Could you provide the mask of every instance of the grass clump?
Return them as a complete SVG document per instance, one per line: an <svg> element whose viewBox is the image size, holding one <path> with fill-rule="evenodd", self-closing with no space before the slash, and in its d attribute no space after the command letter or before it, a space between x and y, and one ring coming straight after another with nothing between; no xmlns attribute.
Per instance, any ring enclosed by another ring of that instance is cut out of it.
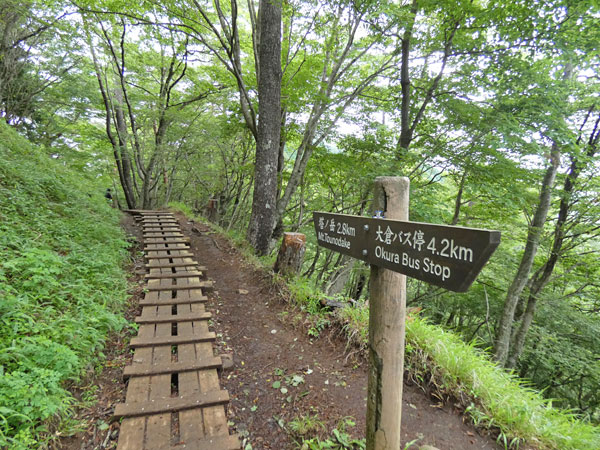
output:
<svg viewBox="0 0 600 450"><path fill-rule="evenodd" d="M551 403L520 379L508 373L491 361L488 355L473 344L464 343L459 336L428 323L420 317L410 315L406 325L406 372L419 384L431 388L442 396L453 397L462 403L466 411L477 426L498 429L499 435L498 440L507 448L516 448L524 440L542 449L572 450L591 450L600 448L600 429L579 419L568 411L553 408ZM361 348L368 348L368 307L364 305L360 307L346 307L336 313L345 330Z"/></svg>
<svg viewBox="0 0 600 450"><path fill-rule="evenodd" d="M52 436L59 436L68 422L68 415L74 400L66 388L68 384L80 380L81 375L103 356L102 351L107 334L124 326L125 322L120 313L126 298L126 278L121 267L126 255L126 241L119 227L119 213L108 205L103 197L104 186L68 169L62 161L54 160L29 143L4 124L0 122L0 298L0 436L0 448L23 449L44 447Z"/></svg>
<svg viewBox="0 0 600 450"><path fill-rule="evenodd" d="M500 431L499 439L506 447L517 446L520 441L528 441L542 448L566 450L590 450L600 448L600 431L597 427L577 419L573 414L553 408L551 403L516 377L506 372L490 361L489 357L472 344L466 344L457 336L430 324L419 318L415 318L407 323L406 334L407 346L412 350L406 354L409 370L413 375L422 379L428 377L430 383L442 391L459 398L463 403L476 424L491 427L497 427Z"/></svg>

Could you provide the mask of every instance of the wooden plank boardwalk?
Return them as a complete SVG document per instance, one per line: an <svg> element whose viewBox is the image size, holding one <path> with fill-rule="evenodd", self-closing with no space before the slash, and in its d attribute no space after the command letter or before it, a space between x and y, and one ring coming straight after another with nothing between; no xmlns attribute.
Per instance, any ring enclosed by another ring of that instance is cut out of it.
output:
<svg viewBox="0 0 600 450"><path fill-rule="evenodd" d="M117 450L240 450L240 443L237 436L229 434L225 407L229 400L228 392L220 389L217 369L222 366L221 357L214 357L212 343L216 335L208 329L208 321L212 315L205 310L204 303L207 299L204 292L212 284L204 279L205 268L198 266L189 249L189 239L185 238L174 216L167 212L134 210L130 212L141 222L144 234L144 250L149 272L146 276L148 292L140 303L143 307L141 315L135 319L139 326L138 336L132 339L131 346L135 349L132 365L125 368L123 376L129 379L125 403L115 405L115 416L122 420Z"/></svg>

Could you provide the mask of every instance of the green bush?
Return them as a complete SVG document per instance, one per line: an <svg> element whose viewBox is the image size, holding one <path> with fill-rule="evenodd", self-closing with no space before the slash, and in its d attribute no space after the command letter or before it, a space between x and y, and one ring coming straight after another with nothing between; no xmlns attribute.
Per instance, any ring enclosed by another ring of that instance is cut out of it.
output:
<svg viewBox="0 0 600 450"><path fill-rule="evenodd" d="M125 322L121 315L127 288L122 266L127 255L125 238L119 227L119 213L108 205L103 197L104 186L70 170L62 160L54 160L19 136L4 124L0 122L0 299L0 426L0 448L41 448L50 437L50 422L54 427L67 417L74 400L66 389L66 382L74 382L102 356L102 350L107 334L124 326Z"/></svg>

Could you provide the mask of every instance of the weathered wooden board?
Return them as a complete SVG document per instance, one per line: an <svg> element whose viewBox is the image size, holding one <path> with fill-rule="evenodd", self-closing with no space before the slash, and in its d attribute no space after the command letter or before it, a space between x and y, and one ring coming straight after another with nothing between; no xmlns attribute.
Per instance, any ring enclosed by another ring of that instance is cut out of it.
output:
<svg viewBox="0 0 600 450"><path fill-rule="evenodd" d="M213 281L202 281L198 282L185 284L181 283L182 284L174 284L155 286L149 286L148 289L149 291L178 290L189 290L207 288L209 289L213 287Z"/></svg>
<svg viewBox="0 0 600 450"><path fill-rule="evenodd" d="M212 314L209 312L204 312L200 313L180 314L175 315L153 316L148 317L144 317L140 316L135 318L135 322L140 324L145 323L172 323L193 321L204 320L208 320L212 318Z"/></svg>
<svg viewBox="0 0 600 450"><path fill-rule="evenodd" d="M222 366L222 361L220 357L209 357L211 358L197 359L192 361L172 363L159 366L152 366L130 365L125 367L123 375L125 377L146 376L173 373L180 373L205 369L215 369Z"/></svg>
<svg viewBox="0 0 600 450"><path fill-rule="evenodd" d="M356 216L318 212L314 212L313 216L316 234L319 245L387 269L454 291L463 292L467 290L497 247L500 242L500 232L487 230Z"/></svg>
<svg viewBox="0 0 600 450"><path fill-rule="evenodd" d="M162 256L154 255L145 255L146 259L153 260L171 259L178 258L193 258L195 254L188 252L179 252L176 254L171 254ZM174 250L176 249L172 249L170 250ZM160 250L155 250L158 251Z"/></svg>
<svg viewBox="0 0 600 450"><path fill-rule="evenodd" d="M169 397L155 398L148 401L142 402L125 403L117 404L113 415L118 418L123 417L129 417L144 416L163 413L168 413L178 411L227 403L229 402L229 396L227 390L221 390L217 391L205 392L189 395L177 397ZM157 375L161 377L167 375Z"/></svg>
<svg viewBox="0 0 600 450"><path fill-rule="evenodd" d="M155 274L153 273L144 275L146 279L161 279L166 278L170 279L183 278L201 278L205 276L205 273L201 271L187 271L185 272L167 273L163 273Z"/></svg>

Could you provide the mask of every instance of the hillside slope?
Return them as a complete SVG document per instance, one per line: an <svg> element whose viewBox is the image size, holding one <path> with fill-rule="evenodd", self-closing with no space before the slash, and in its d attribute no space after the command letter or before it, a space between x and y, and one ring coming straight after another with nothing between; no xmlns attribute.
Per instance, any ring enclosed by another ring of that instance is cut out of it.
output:
<svg viewBox="0 0 600 450"><path fill-rule="evenodd" d="M118 225L119 213L111 208L103 197L105 186L69 169L63 161L53 159L18 135L4 123L0 123L0 299L0 426L0 448L42 448L49 438L69 425L67 418L73 399L65 388L68 382L74 382L102 356L103 343L108 333L125 325L119 311L126 297L126 279L121 268L126 256L126 243Z"/></svg>

